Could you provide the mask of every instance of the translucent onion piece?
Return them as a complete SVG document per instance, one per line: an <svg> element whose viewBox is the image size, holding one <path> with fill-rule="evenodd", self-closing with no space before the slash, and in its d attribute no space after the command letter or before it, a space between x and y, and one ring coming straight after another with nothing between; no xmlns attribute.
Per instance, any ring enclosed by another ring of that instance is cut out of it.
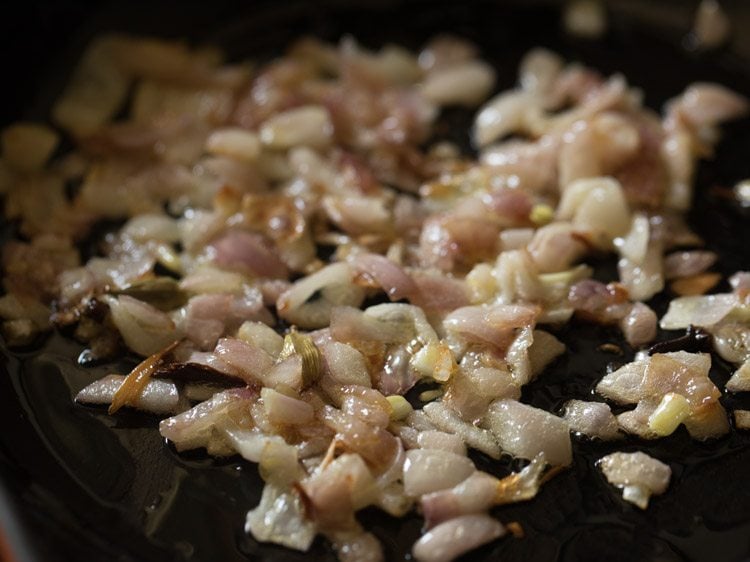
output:
<svg viewBox="0 0 750 562"><path fill-rule="evenodd" d="M176 385L170 381L160 380L148 380L137 397L133 400L129 400L127 405L141 410L159 415L178 413L184 404ZM88 385L76 395L76 402L84 404L111 404L115 396L127 377L112 374L105 377Z"/></svg>
<svg viewBox="0 0 750 562"><path fill-rule="evenodd" d="M129 348L140 355L147 356L154 354L175 340L177 336L174 324L170 318L162 312L146 303L126 295L122 295L118 297L106 296L101 299L109 306L113 321L126 344Z"/></svg>
<svg viewBox="0 0 750 562"><path fill-rule="evenodd" d="M465 515L445 522L432 529L420 538L415 544L412 550L413 557L419 562L449 562L464 553L498 538L505 534L505 529L502 524L490 516L483 514L479 515Z"/></svg>
<svg viewBox="0 0 750 562"><path fill-rule="evenodd" d="M691 325L702 327L710 327L720 322L738 306L736 296L729 294L718 294L714 295L681 297L671 301L667 312L660 321L660 326L664 329L670 330L687 328Z"/></svg>
<svg viewBox="0 0 750 562"><path fill-rule="evenodd" d="M577 400L570 400L565 405L564 419L568 422L571 431L585 435L592 438L597 438L605 441L619 439L624 436L620 431L617 421L610 408L607 404L600 402L588 402Z"/></svg>
<svg viewBox="0 0 750 562"><path fill-rule="evenodd" d="M567 466L572 463L572 449L568 425L566 421L546 411L523 404L514 400L502 400L491 403L485 421L498 440L502 450L522 458L532 459L542 452L550 465Z"/></svg>
<svg viewBox="0 0 750 562"><path fill-rule="evenodd" d="M264 122L259 132L260 139L263 144L274 149L286 149L301 145L307 145L317 147L323 146L330 142L333 129L328 112L323 106L304 106L288 110L275 116Z"/></svg>
<svg viewBox="0 0 750 562"><path fill-rule="evenodd" d="M327 266L315 273L293 284L291 288L283 293L279 298L276 305L280 316L302 328L310 329L323 327L328 325L332 308L337 305L359 306L364 298L363 290L352 283L352 273L350 267L344 263L336 263Z"/></svg>
<svg viewBox="0 0 750 562"><path fill-rule="evenodd" d="M536 116L538 112L537 100L530 94L521 90L503 92L485 104L477 115L474 125L473 138L474 144L480 147L485 146L492 142L509 134L522 131L527 126L528 122Z"/></svg>
<svg viewBox="0 0 750 562"><path fill-rule="evenodd" d="M490 432L486 430L475 426L463 420L454 412L440 402L432 402L424 406L423 411L427 417L437 428L450 433L456 434L464 440L467 445L480 451L495 459L499 458L500 454L500 450L496 440Z"/></svg>
<svg viewBox="0 0 750 562"><path fill-rule="evenodd" d="M307 551L314 540L317 530L314 523L305 517L303 504L299 495L291 491L284 491L274 486L265 484L259 505L254 509L248 512L245 525L245 531L261 542L269 542L282 545L303 552Z"/></svg>
<svg viewBox="0 0 750 562"><path fill-rule="evenodd" d="M603 457L598 464L610 483L623 489L623 498L643 509L647 508L650 496L662 494L667 489L671 475L671 470L669 466L641 452L629 453L618 452Z"/></svg>
<svg viewBox="0 0 750 562"><path fill-rule="evenodd" d="M257 398L257 393L248 389L230 389L216 394L210 399L195 406L191 409L178 415L161 421L159 428L161 435L173 442L177 450L181 451L205 447L211 455L229 455L238 450L231 446L222 432L216 430L224 427L230 419L236 426L239 422L248 426L252 423L247 414L250 406Z"/></svg>
<svg viewBox="0 0 750 562"><path fill-rule="evenodd" d="M750 360L746 360L732 375L726 384L726 389L732 392L741 392L750 391Z"/></svg>
<svg viewBox="0 0 750 562"><path fill-rule="evenodd" d="M113 36L104 36L90 44L77 66L65 90L52 109L52 116L55 122L75 135L80 136L92 133L112 118L125 101L130 84L130 79L115 63L115 51L122 40Z"/></svg>
<svg viewBox="0 0 750 562"><path fill-rule="evenodd" d="M134 405L138 403L144 390L148 384L153 374L167 356L173 352L179 343L179 341L175 341L160 351L148 357L133 369L113 395L108 413L111 415L118 411L121 407L128 405Z"/></svg>
<svg viewBox="0 0 750 562"><path fill-rule="evenodd" d="M477 105L487 97L495 84L495 71L491 66L479 61L471 61L464 64L437 70L429 73L422 87L422 93L430 101L440 106L461 105L472 107Z"/></svg>
<svg viewBox="0 0 750 562"><path fill-rule="evenodd" d="M1 138L3 160L9 167L22 172L29 172L41 170L47 162L58 145L59 137L55 131L45 126L31 123L17 123L4 129Z"/></svg>
<svg viewBox="0 0 750 562"><path fill-rule="evenodd" d="M433 449L417 449L408 451L407 450L403 477L405 493L414 497L452 487L465 479L475 470L473 464L467 457L446 451Z"/></svg>

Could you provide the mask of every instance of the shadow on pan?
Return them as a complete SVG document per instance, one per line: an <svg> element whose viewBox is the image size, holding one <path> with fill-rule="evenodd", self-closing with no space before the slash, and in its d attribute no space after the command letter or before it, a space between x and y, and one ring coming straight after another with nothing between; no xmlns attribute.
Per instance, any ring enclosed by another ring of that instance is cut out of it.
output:
<svg viewBox="0 0 750 562"><path fill-rule="evenodd" d="M118 368L112 365L84 369L75 364L80 346L55 334L40 348L19 353L3 350L0 377L0 474L11 499L0 498L1 508L15 513L2 524L18 562L52 561L266 561L336 560L329 548L319 539L307 555L257 543L242 533L245 512L259 502L262 484L255 467L238 459L214 460L200 454L177 455L161 441L156 418L129 412L110 419L101 411L73 406L71 397L92 379ZM223 2L205 3L114 4L52 0L20 4L14 20L6 18L1 55L6 78L0 120L2 126L19 117L42 119L88 39L97 33L112 30L189 39L223 46L231 58L269 58L298 36L311 33L333 42L349 32L370 48L394 41L415 49L436 32L451 32L466 36L481 46L484 57L497 65L500 89L513 85L519 57L539 44L608 72L623 72L632 83L645 89L647 104L656 109L694 80L715 80L750 95L750 50L740 36L732 47L703 56L682 48L694 2L611 1L610 31L605 39L595 43L567 38L559 28L559 10L553 1L456 3L419 1L282 3L258 2L240 7ZM575 441L575 466L546 485L534 501L494 510L502 522L520 521L527 535L522 539L504 539L467 555L466 560L539 561L737 561L750 559L750 498L744 478L750 465L750 437L736 432L718 441L699 444L681 432L651 445L630 440L616 445ZM750 223L746 211L716 195L715 186L728 186L750 175L750 121L730 124L714 161L701 166L693 225L719 255L722 274L750 267ZM596 381L612 361L630 361L632 351L618 358L597 350L602 338L628 349L618 334L575 323L558 334L571 351L524 391L524 401L556 412L568 398L588 398ZM614 450L646 449L673 467L673 486L644 513L623 502L594 466L596 459ZM360 519L380 538L388 560L406 560L423 524L415 514L398 521L375 510L364 510ZM444 115L441 134L469 149L467 131L472 114L455 110ZM480 455L473 457L480 468L502 475L511 469L511 461L492 462ZM722 387L729 375L729 366L717 360L712 376ZM750 5L735 1L735 23L750 19ZM725 396L727 408L750 407L750 399ZM596 265L600 275L612 275L614 263ZM653 306L662 313L667 301L657 299ZM7 239L13 227L2 228Z"/></svg>

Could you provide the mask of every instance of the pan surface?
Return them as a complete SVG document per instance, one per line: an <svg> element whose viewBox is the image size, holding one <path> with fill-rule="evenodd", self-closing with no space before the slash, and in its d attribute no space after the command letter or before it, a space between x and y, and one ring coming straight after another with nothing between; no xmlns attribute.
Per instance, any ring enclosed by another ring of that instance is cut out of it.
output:
<svg viewBox="0 0 750 562"><path fill-rule="evenodd" d="M57 333L39 347L20 351L2 348L0 382L0 473L33 552L18 551L20 561L247 561L336 560L320 538L306 554L256 542L242 531L246 511L258 504L263 484L254 466L237 458L217 461L199 453L177 454L161 440L154 417L125 411L111 418L102 410L76 407L71 398L87 383L107 373L126 370L134 361L83 368L76 362L81 346ZM101 4L93 12L82 2L29 4L17 27L18 43L6 38L2 54L18 84L2 103L2 126L18 117L42 119L87 40L97 33L112 30L180 38L223 46L231 59L272 57L301 34L313 34L333 42L349 32L370 48L392 41L415 49L436 32L454 32L475 41L498 70L498 89L513 85L519 57L538 44L608 73L622 72L632 84L644 88L646 103L656 109L694 80L712 80L750 95L750 63L729 49L705 55L687 52L681 43L688 26L684 11L675 11L671 28L656 17L645 24L633 6L620 10L613 2L609 34L598 43L568 38L560 29L558 8L542 2L385 2L258 3L240 8L222 3ZM684 430L651 444L632 439L612 444L574 440L575 466L551 480L533 501L492 511L502 522L520 521L526 537L503 539L465 556L465 560L537 561L750 561L750 435L734 431L727 437L706 443L692 442ZM724 188L750 176L750 119L728 125L714 160L700 165L692 226L720 256L719 271L725 275L750 267L750 223L747 212L722 195ZM555 412L569 398L587 398L607 367L632 360L632 352L616 331L575 323L556 335L568 346L568 353L524 390L523 401ZM673 471L672 487L644 512L624 503L593 463L614 450L643 450L670 464ZM423 523L416 513L398 520L371 508L360 513L360 520L380 538L388 560L406 560ZM469 149L467 131L472 113L454 110L444 116L438 133ZM478 467L502 476L516 465L506 458L498 462L475 454ZM722 388L729 376L729 366L714 356L713 381ZM740 395L721 398L727 409L750 408L750 398ZM614 278L614 261L594 263L599 278ZM613 355L598 349L606 341L623 347L624 355ZM661 315L668 299L657 297L652 304ZM666 1L660 9L686 8ZM11 235L12 225L3 226L5 239ZM660 340L682 335L661 332Z"/></svg>

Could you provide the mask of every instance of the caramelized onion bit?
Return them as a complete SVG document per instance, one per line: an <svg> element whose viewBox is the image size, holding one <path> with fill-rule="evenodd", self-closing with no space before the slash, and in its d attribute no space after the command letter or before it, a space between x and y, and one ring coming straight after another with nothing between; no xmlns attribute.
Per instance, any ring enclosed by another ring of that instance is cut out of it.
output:
<svg viewBox="0 0 750 562"><path fill-rule="evenodd" d="M148 357L133 369L125 379L113 396L108 412L111 415L118 411L121 407L128 405L135 405L138 401L143 390L146 386L154 373L167 356L173 352L179 343L179 341L175 341L160 351Z"/></svg>

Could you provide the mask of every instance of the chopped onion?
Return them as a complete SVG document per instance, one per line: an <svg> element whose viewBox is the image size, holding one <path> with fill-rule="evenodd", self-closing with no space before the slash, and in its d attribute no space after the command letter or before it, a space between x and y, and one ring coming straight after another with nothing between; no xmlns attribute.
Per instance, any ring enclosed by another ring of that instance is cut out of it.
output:
<svg viewBox="0 0 750 562"><path fill-rule="evenodd" d="M157 309L141 301L126 295L122 295L118 297L105 296L102 300L108 305L115 325L129 348L140 355L147 356L154 354L175 340L177 336L174 323L168 316Z"/></svg>
<svg viewBox="0 0 750 562"><path fill-rule="evenodd" d="M495 72L493 68L481 61L469 61L463 64L436 70L428 74L422 88L422 94L431 102L439 106L460 105L472 107L477 105L487 97L495 83Z"/></svg>
<svg viewBox="0 0 750 562"><path fill-rule="evenodd" d="M257 398L257 393L247 389L231 389L216 394L210 399L195 406L191 409L176 416L163 420L159 426L160 433L166 438L173 442L178 451L182 451L204 447L213 455L231 455L235 450L221 433L215 430L226 423L228 419L242 420L249 407Z"/></svg>
<svg viewBox="0 0 750 562"><path fill-rule="evenodd" d="M213 154L224 156L244 161L255 161L261 152L261 144L257 135L250 131L238 128L226 128L214 131L208 138L206 142L206 147L207 151Z"/></svg>
<svg viewBox="0 0 750 562"><path fill-rule="evenodd" d="M282 545L303 552L309 549L317 532L315 524L305 517L303 504L301 498L295 493L290 491L285 492L274 486L265 484L259 505L254 509L248 512L245 525L245 531L261 542L269 542Z"/></svg>
<svg viewBox="0 0 750 562"><path fill-rule="evenodd" d="M111 404L108 413L111 415L124 406L137 404L155 371L166 357L174 351L179 342L175 341L160 351L148 357L133 369L112 396Z"/></svg>
<svg viewBox="0 0 750 562"><path fill-rule="evenodd" d="M305 145L317 147L325 146L330 140L333 130L327 110L319 106L304 106L288 110L275 116L264 122L259 132L260 139L263 144L274 149L286 149L301 145Z"/></svg>
<svg viewBox="0 0 750 562"><path fill-rule="evenodd" d="M607 404L599 402L588 402L577 400L570 400L565 405L564 418L567 422L571 431L585 435L589 437L601 439L605 441L620 439L624 435L620 432L617 420Z"/></svg>
<svg viewBox="0 0 750 562"><path fill-rule="evenodd" d="M733 411L735 423L735 427L742 430L746 430L750 429L750 411L746 410L737 410Z"/></svg>
<svg viewBox="0 0 750 562"><path fill-rule="evenodd" d="M319 328L328 325L332 308L337 305L342 306L359 306L364 298L363 290L352 283L352 273L350 267L344 263L336 263L327 266L315 273L293 284L291 288L283 293L277 301L277 310L282 317L302 328ZM320 292L320 297L315 296Z"/></svg>
<svg viewBox="0 0 750 562"><path fill-rule="evenodd" d="M710 327L720 322L738 306L737 298L729 293L703 296L690 296L678 298L671 301L667 312L660 321L660 327L667 330L682 329L687 328L691 325L701 327Z"/></svg>
<svg viewBox="0 0 750 562"><path fill-rule="evenodd" d="M42 170L59 143L59 136L55 131L45 126L32 123L18 123L5 128L2 132L1 141L3 160L7 165L15 170L26 173Z"/></svg>
<svg viewBox="0 0 750 562"><path fill-rule="evenodd" d="M432 430L426 430L418 433L417 442L420 448L425 449L435 449L447 451L462 456L466 456L466 448L463 440L457 435L440 431Z"/></svg>
<svg viewBox="0 0 750 562"><path fill-rule="evenodd" d="M264 351L259 347L245 343L243 341L231 338L222 338L218 342L214 353L222 360L235 369L249 382L256 382L263 379L265 375L269 372L274 363L272 358Z"/></svg>
<svg viewBox="0 0 750 562"><path fill-rule="evenodd" d="M536 99L528 93L521 90L510 91L500 94L486 103L477 115L474 123L473 140L474 144L480 147L485 146L492 142L509 134L522 131L530 120L534 118L539 110L536 104Z"/></svg>
<svg viewBox="0 0 750 562"><path fill-rule="evenodd" d="M604 3L597 0L573 0L567 3L564 13L564 27L567 32L572 35L585 38L592 39L601 37L606 31L607 27L607 16Z"/></svg>
<svg viewBox="0 0 750 562"><path fill-rule="evenodd" d="M52 116L55 122L76 136L83 136L92 133L112 118L126 100L131 79L115 64L115 51L123 40L115 36L104 36L93 41L87 48L76 68L61 97L56 102L52 110Z"/></svg>
<svg viewBox="0 0 750 562"><path fill-rule="evenodd" d="M464 480L475 470L473 464L467 457L443 450L429 449L415 449L406 452L406 459L404 463L403 481L406 494L415 497L452 487Z"/></svg>
<svg viewBox="0 0 750 562"><path fill-rule="evenodd" d="M745 360L745 362L735 371L727 382L725 386L726 389L732 392L741 392L750 391L750 360Z"/></svg>
<svg viewBox="0 0 750 562"><path fill-rule="evenodd" d="M141 410L159 415L176 413L180 411L184 403L175 384L170 381L160 380L148 380L136 398L126 404ZM112 374L105 377L88 385L77 394L75 399L77 403L110 405L127 377Z"/></svg>
<svg viewBox="0 0 750 562"><path fill-rule="evenodd" d="M502 524L490 516L482 514L475 515L465 515L445 522L432 529L421 537L415 544L412 550L414 558L419 562L449 562L464 553L498 538L505 534L505 529Z"/></svg>
<svg viewBox="0 0 750 562"><path fill-rule="evenodd" d="M650 496L662 494L667 489L671 475L671 470L669 466L641 452L629 453L623 453L617 452L600 459L599 466L610 483L623 489L623 498L643 509L647 508Z"/></svg>
<svg viewBox="0 0 750 562"><path fill-rule="evenodd" d="M499 458L500 454L500 450L496 441L490 432L486 430L473 425L464 421L446 406L440 402L432 402L425 405L423 409L428 418L437 428L447 432L455 434L462 438L469 446L478 450L493 458Z"/></svg>
<svg viewBox="0 0 750 562"><path fill-rule="evenodd" d="M572 462L572 449L567 421L545 411L513 400L499 400L490 405L485 421L497 439L502 450L520 458L533 459L540 453L544 453L545 458L550 464L558 466L569 466Z"/></svg>
<svg viewBox="0 0 750 562"><path fill-rule="evenodd" d="M280 393L270 388L263 388L261 391L261 398L269 420L274 423L295 425L310 423L314 417L314 410L309 404L303 401Z"/></svg>

